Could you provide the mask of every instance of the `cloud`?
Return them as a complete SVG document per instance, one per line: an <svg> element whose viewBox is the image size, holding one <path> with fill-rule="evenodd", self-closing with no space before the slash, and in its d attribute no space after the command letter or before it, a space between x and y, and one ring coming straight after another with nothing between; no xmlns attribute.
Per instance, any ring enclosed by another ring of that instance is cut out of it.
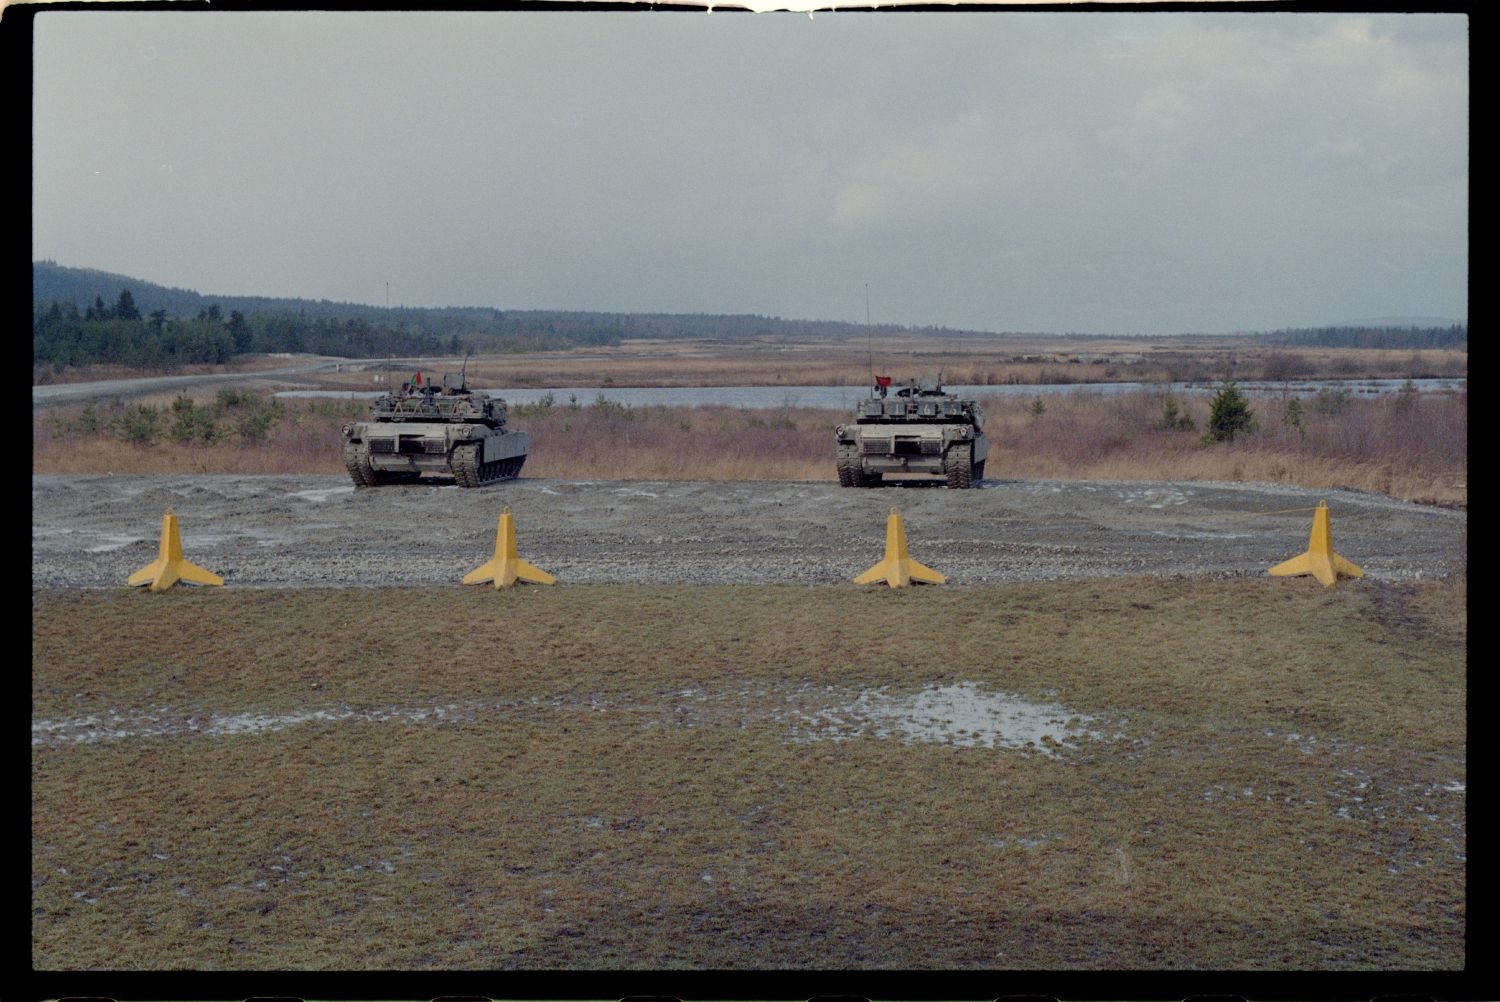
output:
<svg viewBox="0 0 1500 1002"><path fill-rule="evenodd" d="M1030 200L1050 203L1065 184L1059 184L1060 176L1076 172L1076 144L1060 130L1047 127L1003 127L984 111L971 109L929 129L920 139L898 139L848 165L832 196L829 222L845 230L918 223L935 227L957 219L989 218Z"/></svg>
<svg viewBox="0 0 1500 1002"><path fill-rule="evenodd" d="M592 309L740 310L817 318L862 316L864 281L879 289L885 319L913 324L1091 330L1150 315L1153 329L1294 325L1327 316L1462 312L1467 269L1468 43L1464 19L1450 15L967 13L948 15L773 17L554 16L530 12L127 14L73 11L39 15L34 43L33 227L35 255L215 292L380 300L389 281L394 302ZM1375 275L1393 263L1426 298L1406 306Z"/></svg>

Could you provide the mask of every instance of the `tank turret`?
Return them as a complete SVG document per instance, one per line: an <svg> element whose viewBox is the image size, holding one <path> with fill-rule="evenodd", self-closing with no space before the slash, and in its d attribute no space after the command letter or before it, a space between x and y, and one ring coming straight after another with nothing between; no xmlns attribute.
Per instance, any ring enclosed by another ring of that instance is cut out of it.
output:
<svg viewBox="0 0 1500 1002"><path fill-rule="evenodd" d="M415 481L423 476L450 477L461 487L476 487L517 477L529 451L530 435L507 427L507 410L504 400L468 389L464 375L445 375L440 384L423 383L419 372L413 380L404 382L398 390L380 395L373 401L368 420L343 426L345 465L357 488Z"/></svg>
<svg viewBox="0 0 1500 1002"><path fill-rule="evenodd" d="M983 429L984 416L978 402L945 392L938 377L924 377L892 391L892 379L878 376L869 396L856 406L853 422L836 427L838 477L842 487L870 487L880 485L887 474L921 473L943 476L950 488L961 489L975 486L983 480L988 444Z"/></svg>

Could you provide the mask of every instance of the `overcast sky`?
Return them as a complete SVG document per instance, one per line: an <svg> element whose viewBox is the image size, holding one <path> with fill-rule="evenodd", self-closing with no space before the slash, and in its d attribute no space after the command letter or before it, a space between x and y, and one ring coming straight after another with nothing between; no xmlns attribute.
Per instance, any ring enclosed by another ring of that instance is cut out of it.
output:
<svg viewBox="0 0 1500 1002"><path fill-rule="evenodd" d="M1467 319L1469 55L1467 19L1457 14L1143 13L670 14L585 12L376 13L43 10L35 19L33 256L215 294L323 298L384 305L431 306L757 314L856 321L884 322L990 330L1143 334L1264 330L1394 315Z"/></svg>

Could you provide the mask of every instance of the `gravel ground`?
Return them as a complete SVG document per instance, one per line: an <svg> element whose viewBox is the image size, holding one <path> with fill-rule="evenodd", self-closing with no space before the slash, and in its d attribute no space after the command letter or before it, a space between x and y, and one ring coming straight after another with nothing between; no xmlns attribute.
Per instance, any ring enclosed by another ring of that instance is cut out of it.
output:
<svg viewBox="0 0 1500 1002"><path fill-rule="evenodd" d="M33 587L115 588L156 557L163 513L170 507L179 515L186 558L222 576L227 586L300 587L453 584L492 555L498 515L507 507L515 514L520 555L567 583L842 583L881 559L888 511L902 513L912 557L945 574L952 585L1142 575L1255 576L1306 548L1313 505L1328 500L1335 548L1374 580L1397 581L1466 573L1467 515L1350 490L1316 491L1278 485L1194 482L986 480L980 489L953 492L932 484L852 491L824 482L583 481L525 478L471 491L437 483L355 490L343 476L33 476Z"/></svg>

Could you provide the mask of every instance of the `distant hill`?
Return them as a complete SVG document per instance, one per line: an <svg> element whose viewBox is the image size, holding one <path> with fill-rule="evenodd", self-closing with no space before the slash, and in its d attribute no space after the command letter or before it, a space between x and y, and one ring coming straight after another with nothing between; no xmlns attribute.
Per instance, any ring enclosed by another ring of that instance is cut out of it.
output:
<svg viewBox="0 0 1500 1002"><path fill-rule="evenodd" d="M1019 334L945 328L807 320L740 314L613 313L584 311L506 310L492 307L388 308L356 303L292 298L210 295L99 270L68 267L46 260L33 262L33 316L40 319L56 302L84 314L98 302L112 308L126 289L143 319L161 310L170 319L192 319L213 308L226 320L236 312L249 319L258 350L310 350L358 356L399 350L398 343L411 345L414 352L433 339L498 352L615 344L625 339L739 339L761 337L863 338L866 334L1011 337ZM1414 348L1459 346L1467 343L1467 326L1449 320L1393 317L1326 327L1247 334L1269 344L1295 346ZM1070 339L1109 337L1069 332ZM294 321L272 322L274 317L290 317Z"/></svg>
<svg viewBox="0 0 1500 1002"><path fill-rule="evenodd" d="M403 313L448 313L481 315L488 318L496 312L490 309L420 310L386 309L365 304L290 298L210 295L175 287L167 287L129 276L90 269L61 266L52 261L35 261L33 265L33 311L45 310L52 302L75 305L81 312L94 304L97 298L107 305L114 305L122 290L130 291L139 310L146 316L161 309L170 317L191 317L215 304L226 314L236 310L242 313L281 313L317 318L322 317L374 319L400 319Z"/></svg>
<svg viewBox="0 0 1500 1002"><path fill-rule="evenodd" d="M1425 317L1383 317L1348 321L1330 326L1336 328L1368 328L1381 329L1414 328L1422 329L1445 328L1456 326L1466 327L1465 321L1449 318Z"/></svg>
<svg viewBox="0 0 1500 1002"><path fill-rule="evenodd" d="M1334 327L1280 330L1257 335L1258 340L1268 345L1292 347L1359 348L1392 349L1446 348L1467 350L1467 326L1455 323L1445 325L1419 326L1409 324L1391 325L1371 320L1365 323Z"/></svg>
<svg viewBox="0 0 1500 1002"><path fill-rule="evenodd" d="M709 339L863 337L866 333L959 335L988 332L798 320L739 314L662 314L573 311L502 310L490 307L384 308L365 304L288 298L208 295L104 271L66 267L49 260L33 262L33 366L41 378L73 366L119 364L140 369L170 370L191 363L220 363L244 353L303 352L359 358L463 352L506 353L617 345L625 339Z"/></svg>
<svg viewBox="0 0 1500 1002"><path fill-rule="evenodd" d="M84 312L98 300L110 307L127 288L144 317L162 309L170 318L193 317L216 304L222 314L285 314L314 320L323 318L360 321L448 335L478 333L535 338L543 335L580 343L614 343L623 338L718 338L840 336L912 333L947 335L994 334L990 332L941 328L803 320L741 314L698 314L614 313L583 311L503 310L491 307L388 308L356 303L288 298L209 295L104 271L68 267L46 260L33 262L33 313L40 316L54 301Z"/></svg>

